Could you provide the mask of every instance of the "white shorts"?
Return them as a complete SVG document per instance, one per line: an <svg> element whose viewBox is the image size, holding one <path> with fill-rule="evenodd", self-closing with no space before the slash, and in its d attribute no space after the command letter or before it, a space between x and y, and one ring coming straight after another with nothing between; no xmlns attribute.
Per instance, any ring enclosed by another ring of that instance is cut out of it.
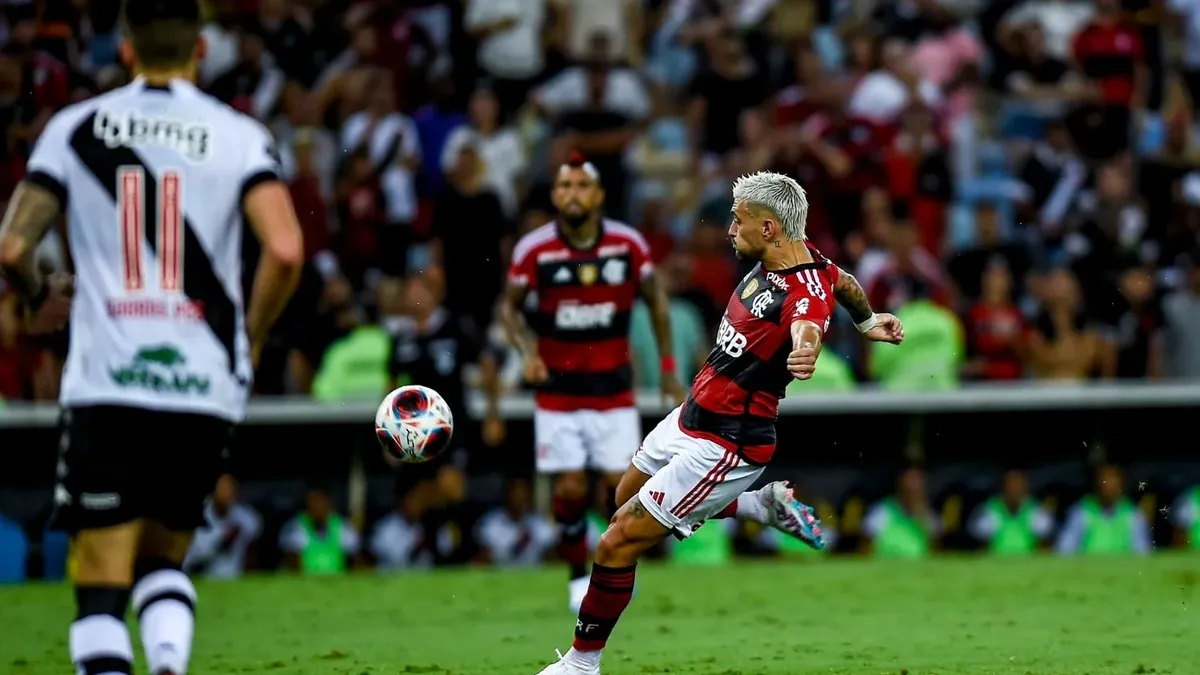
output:
<svg viewBox="0 0 1200 675"><path fill-rule="evenodd" d="M589 469L606 473L624 473L641 440L640 414L635 407L606 410L555 411L535 409L533 418L536 453L536 470L541 473L556 473Z"/></svg>
<svg viewBox="0 0 1200 675"><path fill-rule="evenodd" d="M764 467L745 463L737 454L711 441L688 436L679 427L680 408L676 408L651 431L632 460L634 468L650 476L638 493L640 502L655 519L681 537L689 537L700 524L718 513L750 487L764 471Z"/></svg>

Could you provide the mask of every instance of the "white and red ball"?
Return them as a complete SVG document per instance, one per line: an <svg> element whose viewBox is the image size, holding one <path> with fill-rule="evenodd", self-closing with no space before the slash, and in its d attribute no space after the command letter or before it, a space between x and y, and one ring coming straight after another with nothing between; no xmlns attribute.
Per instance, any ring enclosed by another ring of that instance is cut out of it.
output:
<svg viewBox="0 0 1200 675"><path fill-rule="evenodd" d="M452 412L442 396L432 389L421 385L408 385L394 390L385 397L377 411L375 423L377 436L388 458L405 463L422 463L435 458L447 449L452 438L454 423Z"/></svg>

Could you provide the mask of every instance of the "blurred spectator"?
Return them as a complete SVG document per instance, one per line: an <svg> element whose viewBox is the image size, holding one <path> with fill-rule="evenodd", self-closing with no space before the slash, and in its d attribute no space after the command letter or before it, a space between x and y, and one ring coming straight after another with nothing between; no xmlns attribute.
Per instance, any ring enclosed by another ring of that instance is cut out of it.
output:
<svg viewBox="0 0 1200 675"><path fill-rule="evenodd" d="M225 473L218 480L209 504L205 508L205 525L197 530L184 562L184 567L189 573L214 578L227 579L239 577L248 569L253 569L255 559L254 548L263 528L261 518L254 509L239 500L237 481L230 475Z"/></svg>
<svg viewBox="0 0 1200 675"><path fill-rule="evenodd" d="M985 544L992 555L1025 555L1033 553L1048 542L1053 532L1054 523L1051 515L1033 500L1029 492L1028 479L1024 472L1013 469L1006 472L1002 479L1000 493L990 498L976 509L967 526L972 536L981 543Z"/></svg>
<svg viewBox="0 0 1200 675"><path fill-rule="evenodd" d="M483 185L499 199L506 219L513 221L516 217L524 174L528 167L528 158L523 139L513 128L501 125L499 104L493 91L485 87L479 87L472 93L468 108L468 124L457 128L447 137L441 157L441 170L449 175L459 160L460 151L467 146L472 146L480 156L483 166Z"/></svg>
<svg viewBox="0 0 1200 675"><path fill-rule="evenodd" d="M1018 176L1027 189L1027 198L1022 204L1025 208L1025 218L1038 224L1044 233L1053 237L1061 237L1061 225L1076 205L1081 190L1087 177L1086 167L1075 153L1072 139L1064 124L1054 120L1046 125L1043 139L1036 143L1018 172Z"/></svg>
<svg viewBox="0 0 1200 675"><path fill-rule="evenodd" d="M627 193L630 188L628 171L624 161L625 150L637 137L651 111L649 98L637 73L616 63L613 57L611 43L608 34L598 33L591 37L589 55L582 65L568 68L535 92L534 100L538 107L553 120L558 133L550 153L550 166L560 165L572 151L582 152L598 169L605 192L605 212L616 219L627 219Z"/></svg>
<svg viewBox="0 0 1200 675"><path fill-rule="evenodd" d="M1042 296L1042 308L1034 321L1029 337L1030 363L1033 375L1038 378L1053 380L1086 380L1097 374L1102 354L1101 337L1084 310L1078 281L1068 269L1056 268L1047 275Z"/></svg>
<svg viewBox="0 0 1200 675"><path fill-rule="evenodd" d="M911 298L912 289L919 288L935 302L945 305L950 305L950 291L944 270L936 257L920 246L919 232L913 223L905 217L893 222L887 232L888 255L876 274L861 281L868 294L872 306L883 311L893 311L907 303Z"/></svg>
<svg viewBox="0 0 1200 675"><path fill-rule="evenodd" d="M893 349L880 349L885 343L872 343L869 347L869 371L883 389L912 391L947 389L959 386L962 365L966 358L966 348L963 327L954 312L930 300L930 289L920 281L909 280L904 294L908 300L894 311L905 325L905 341L899 345L885 345Z"/></svg>
<svg viewBox="0 0 1200 675"><path fill-rule="evenodd" d="M849 114L887 125L912 103L920 103L930 107L940 107L943 101L943 95L937 84L929 78L913 59L912 49L903 39L889 38L882 43L878 67L870 72L855 85L847 104ZM949 65L954 65L954 57ZM951 77L957 75L955 70Z"/></svg>
<svg viewBox="0 0 1200 675"><path fill-rule="evenodd" d="M503 506L488 511L478 522L476 536L486 561L498 566L522 566L537 565L544 561L557 542L557 528L551 521L534 509L532 487L526 479L513 479L508 482Z"/></svg>
<svg viewBox="0 0 1200 675"><path fill-rule="evenodd" d="M938 546L942 527L940 519L933 510L927 491L924 471L916 468L905 469L898 477L895 496L889 497L871 507L863 521L863 551L878 557L893 558L920 558L929 556Z"/></svg>
<svg viewBox="0 0 1200 675"><path fill-rule="evenodd" d="M698 155L712 162L719 162L724 155L739 146L739 119L744 111L761 105L769 96L767 74L762 72L747 50L740 34L732 28L725 28L705 41L706 64L695 77L688 90L690 98L687 117L692 130L692 146Z"/></svg>
<svg viewBox="0 0 1200 675"><path fill-rule="evenodd" d="M1008 381L1020 379L1023 375L1022 348L1025 337L1025 323L1023 315L1013 302L1013 277L1009 268L1002 258L996 258L982 272L982 292L979 300L970 307L965 318L965 328L967 339L967 360L963 368L964 378L987 381Z"/></svg>
<svg viewBox="0 0 1200 675"><path fill-rule="evenodd" d="M1079 148L1085 156L1095 159L1107 159L1127 149L1131 141L1133 110L1145 107L1149 84L1141 32L1136 25L1126 21L1122 13L1121 0L1095 0L1095 13L1091 21L1073 37L1071 60L1098 90L1098 100L1075 109L1067 118Z"/></svg>
<svg viewBox="0 0 1200 675"><path fill-rule="evenodd" d="M1176 546L1193 550L1200 549L1200 487L1192 486L1185 490L1178 496L1170 510L1170 519L1174 529L1173 541Z"/></svg>
<svg viewBox="0 0 1200 675"><path fill-rule="evenodd" d="M506 120L524 105L528 92L532 89L543 70L545 56L542 35L543 22L546 15L546 0L466 0L465 26L468 32L478 40L478 65L492 80L500 107L502 119Z"/></svg>
<svg viewBox="0 0 1200 675"><path fill-rule="evenodd" d="M1148 522L1145 516L1125 494L1123 474L1116 466L1104 465L1096 469L1094 492L1084 497L1069 510L1056 544L1056 551L1061 555L1150 554L1152 539Z"/></svg>
<svg viewBox="0 0 1200 675"><path fill-rule="evenodd" d="M32 375L29 361L32 355L21 332L20 300L14 292L0 291L0 403L5 399L23 399L30 398L28 388Z"/></svg>
<svg viewBox="0 0 1200 675"><path fill-rule="evenodd" d="M899 130L884 154L883 165L886 172L888 191L894 201L905 204L909 217L918 229L921 248L935 255L940 255L944 247L943 242L948 204L954 194L945 137L935 128L933 111L921 105L913 105L900 113Z"/></svg>
<svg viewBox="0 0 1200 675"><path fill-rule="evenodd" d="M565 47L568 58L582 60L587 58L591 50L590 41L597 33L605 33L611 42L612 54L618 62L637 66L641 64L646 10L643 3L638 0L608 0L601 2L590 0L550 0L558 15L558 21L565 33Z"/></svg>
<svg viewBox="0 0 1200 675"><path fill-rule="evenodd" d="M378 176L378 190L383 198L385 224L377 230L379 249L388 253L379 260L384 273L400 274L406 269L408 245L413 239L412 228L418 209L414 172L420 163L421 149L417 130L411 119L397 111L394 86L384 71L374 70L368 81L369 93L367 108L348 117L341 130L341 147L344 153L352 154L365 149L370 166L363 177Z"/></svg>
<svg viewBox="0 0 1200 675"><path fill-rule="evenodd" d="M352 290L348 281L339 275L328 279L325 286L325 313L318 320L325 330L323 335L319 334L306 338L313 341L329 339L318 364L306 364L317 368L312 380L312 395L318 399L333 402L380 397L388 391L388 366L391 344L390 336L379 324L367 322L364 310L353 302Z"/></svg>
<svg viewBox="0 0 1200 675"><path fill-rule="evenodd" d="M502 248L511 247L512 227L495 192L485 182L486 168L474 141L467 141L457 145L457 153L446 167L447 187L434 204L431 232L444 272L446 287L446 306L455 313L471 319L476 327L485 327L491 322L493 306L499 295L503 270L500 252Z"/></svg>
<svg viewBox="0 0 1200 675"><path fill-rule="evenodd" d="M1194 380L1200 379L1200 342L1194 339L1195 331L1200 329L1200 252L1193 252L1184 258L1185 278L1180 288L1166 297L1163 302L1164 324L1164 371L1172 377Z"/></svg>
<svg viewBox="0 0 1200 675"><path fill-rule="evenodd" d="M981 202L976 205L974 214L975 243L970 249L955 254L948 263L947 270L959 293L967 302L981 299L987 270L997 264L1002 264L1010 273L1008 293L1019 294L1024 288L1024 278L1032 265L1026 247L1005 240L1001 229L999 209L994 202ZM1015 299L1011 294L1008 300Z"/></svg>
<svg viewBox="0 0 1200 675"><path fill-rule="evenodd" d="M284 554L284 564L287 568L314 575L341 574L356 565L361 543L359 533L349 521L334 511L331 497L327 491L318 487L310 487L306 493L304 510L285 524L279 536L279 545Z"/></svg>
<svg viewBox="0 0 1200 675"><path fill-rule="evenodd" d="M432 481L424 480L397 492L395 509L380 519L375 525L370 538L368 549L378 568L383 571L394 571L402 569L431 567L434 561L433 542L427 534L425 521L435 488Z"/></svg>
<svg viewBox="0 0 1200 675"><path fill-rule="evenodd" d="M817 368L810 379L805 381L793 380L786 386L786 393L789 397L799 395L818 395L833 392L850 393L858 387L853 370L848 360L831 347L827 346L822 348L817 360Z"/></svg>
<svg viewBox="0 0 1200 675"><path fill-rule="evenodd" d="M1121 274L1119 280L1120 296L1114 301L1109 326L1108 353L1106 357L1105 372L1107 376L1123 379L1160 379L1163 374L1162 310L1155 297L1155 283L1148 270L1141 267L1132 267Z"/></svg>
<svg viewBox="0 0 1200 675"><path fill-rule="evenodd" d="M242 33L239 38L238 59L233 67L215 79L208 88L209 93L240 111L261 120L268 119L274 112L280 100L286 81L284 74L276 67L266 62L267 56L264 51L262 37L253 33Z"/></svg>
<svg viewBox="0 0 1200 675"><path fill-rule="evenodd" d="M1027 29L1029 24L1036 25L1043 40L1045 51L1060 61L1067 62L1071 57L1071 40L1088 22L1095 12L1092 0L1027 0L1013 8L1004 15L998 31L1002 44L1010 44L1014 36Z"/></svg>

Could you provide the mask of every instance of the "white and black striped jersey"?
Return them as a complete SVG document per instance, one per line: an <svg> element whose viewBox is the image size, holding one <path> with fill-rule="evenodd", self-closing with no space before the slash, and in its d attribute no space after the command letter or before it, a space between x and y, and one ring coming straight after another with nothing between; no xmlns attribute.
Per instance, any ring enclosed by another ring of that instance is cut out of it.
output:
<svg viewBox="0 0 1200 675"><path fill-rule="evenodd" d="M279 177L278 154L265 127L179 79L162 88L138 79L129 85L62 110L49 121L28 162L26 180L55 192L66 207L68 243L76 271L76 293L70 323L70 349L63 375L60 402L65 406L126 405L155 410L200 413L239 422L244 416L252 370L241 289L242 267L243 197L251 187Z"/></svg>

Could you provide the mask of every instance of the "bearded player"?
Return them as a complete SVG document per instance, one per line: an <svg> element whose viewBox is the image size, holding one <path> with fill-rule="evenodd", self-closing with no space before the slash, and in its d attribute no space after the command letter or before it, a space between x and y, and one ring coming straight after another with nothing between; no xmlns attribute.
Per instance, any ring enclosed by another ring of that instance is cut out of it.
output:
<svg viewBox="0 0 1200 675"><path fill-rule="evenodd" d="M537 472L553 475L554 515L560 526L559 553L570 569L568 596L570 610L577 613L588 587L587 511L590 505L589 470L600 476L596 487L606 491L612 507L612 489L618 484L641 440L640 418L634 400L629 341L630 311L639 295L648 303L661 360L663 394L675 405L684 398L672 353L668 300L656 277L645 238L630 226L602 217L604 194L596 167L577 155L559 169L551 192L558 219L527 234L514 247L508 285L501 308L501 321L525 360L525 379L536 386L534 424ZM526 299L533 299L533 307L526 313Z"/></svg>
<svg viewBox="0 0 1200 675"><path fill-rule="evenodd" d="M774 454L778 403L790 378L809 379L837 299L844 299L866 339L895 343L903 340L903 327L894 316L873 314L858 283L818 253L805 239L807 202L804 190L790 177L764 171L738 179L733 188L733 222L728 233L738 254L760 262L739 284L729 302L707 362L693 384L690 396L648 435L618 487L617 498L627 500L613 518L598 547L587 592L578 615L572 649L539 675L599 675L602 650L632 595L638 557L670 535L686 539L707 519L736 517L773 525L819 549L825 547L820 525L811 508L795 500L790 484L780 481L747 493Z"/></svg>

